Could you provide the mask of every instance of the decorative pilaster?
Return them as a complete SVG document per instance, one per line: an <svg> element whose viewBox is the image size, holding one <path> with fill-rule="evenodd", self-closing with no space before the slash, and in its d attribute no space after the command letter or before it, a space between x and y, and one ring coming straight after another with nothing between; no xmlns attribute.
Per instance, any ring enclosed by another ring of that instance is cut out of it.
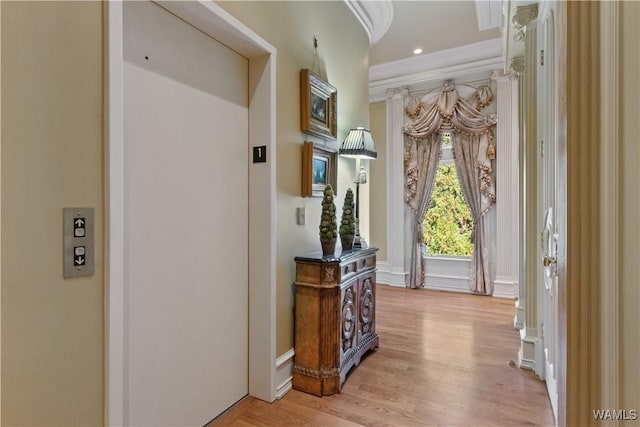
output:
<svg viewBox="0 0 640 427"><path fill-rule="evenodd" d="M494 284L494 297L514 298L519 294L518 283L519 266L518 253L518 169L513 167L518 161L518 77L511 74L495 74L495 78L497 86L497 109L498 121L496 131L496 150L497 154L496 173L496 223L501 225L496 230L496 278Z"/></svg>
<svg viewBox="0 0 640 427"><path fill-rule="evenodd" d="M510 66L511 74L511 79L515 81L511 91L512 120L516 121L512 128L512 137L516 148L512 154L512 164L519 164L519 171L523 170L523 157L522 153L524 126L520 127L524 122L524 108L520 106L524 101L524 80L525 62L524 57L516 57L511 60ZM521 179L518 172L515 182L519 183L515 187L513 196L518 209L518 214L516 218L517 229L514 235L518 236L516 248L513 253L518 253L518 262L515 267L518 286L517 292L516 312L514 318L514 328L520 330L524 329L525 321L525 305L524 301L525 297L523 276L521 271L524 265L519 262L523 255L523 233L521 233L521 226L523 218L523 214L522 210L523 204L521 199L523 196L523 179Z"/></svg>
<svg viewBox="0 0 640 427"><path fill-rule="evenodd" d="M529 6L519 7L514 19L522 27L526 26L524 71L520 76L521 90L520 101L522 129L520 143L520 169L521 173L520 190L520 259L522 263L520 267L520 306L524 305L524 327L521 331L521 347L519 353L520 366L534 371L541 377L544 369L541 342L538 329L538 296L540 251L539 246L539 231L538 175L539 145L537 129L537 43L537 7Z"/></svg>
<svg viewBox="0 0 640 427"><path fill-rule="evenodd" d="M390 286L407 286L408 269L407 252L405 246L405 227L404 176L404 138L402 129L404 121L404 112L405 98L409 95L406 87L387 91L387 144L388 148L387 167L388 174L387 185L387 206L388 210L387 221L387 230L388 242L387 255L390 273Z"/></svg>
<svg viewBox="0 0 640 427"><path fill-rule="evenodd" d="M524 170L524 161L525 157L523 148L525 139L525 103L526 83L525 66L524 57L516 58L512 61L512 68L516 69L519 77L518 86L518 122L519 126L518 141L518 168L519 172L518 185L518 256L519 262L518 267L518 299L516 303L516 311L514 321L514 328L523 331L525 326L526 295L525 288L524 271L525 263L520 261L524 259L525 253L524 214ZM513 63L517 63L515 68Z"/></svg>

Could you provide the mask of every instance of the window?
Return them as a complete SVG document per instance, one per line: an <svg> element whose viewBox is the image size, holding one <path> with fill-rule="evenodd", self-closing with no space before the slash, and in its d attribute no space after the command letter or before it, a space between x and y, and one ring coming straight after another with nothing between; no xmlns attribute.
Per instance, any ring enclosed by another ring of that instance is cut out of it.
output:
<svg viewBox="0 0 640 427"><path fill-rule="evenodd" d="M443 255L470 256L473 250L471 239L473 224L472 216L464 199L453 160L451 145L451 135L448 131L441 134L442 150L442 157L436 175L430 205L423 222L424 240L428 253L432 255Z"/></svg>

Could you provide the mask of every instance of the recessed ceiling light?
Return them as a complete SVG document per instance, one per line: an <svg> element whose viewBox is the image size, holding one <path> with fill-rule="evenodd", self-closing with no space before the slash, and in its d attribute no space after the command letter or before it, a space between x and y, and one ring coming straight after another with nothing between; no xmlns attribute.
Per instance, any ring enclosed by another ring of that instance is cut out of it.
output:
<svg viewBox="0 0 640 427"><path fill-rule="evenodd" d="M413 50L413 53L416 55L420 54L424 51L420 48L417 48Z"/></svg>

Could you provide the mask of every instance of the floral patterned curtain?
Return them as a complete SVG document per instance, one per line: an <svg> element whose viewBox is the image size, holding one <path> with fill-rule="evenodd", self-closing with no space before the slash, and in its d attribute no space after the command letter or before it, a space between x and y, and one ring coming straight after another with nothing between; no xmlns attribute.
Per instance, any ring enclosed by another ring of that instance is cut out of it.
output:
<svg viewBox="0 0 640 427"><path fill-rule="evenodd" d="M420 155L419 147L440 145L440 134L444 129L451 132L454 158L463 193L474 219L474 231L472 236L474 247L472 258L470 288L473 292L490 295L493 291L489 273L489 252L485 234L485 225L484 216L495 203L495 184L493 180L493 169L491 161L495 156L495 146L493 142L493 134L496 123L496 116L483 114L481 110L492 102L493 98L491 90L488 86L482 86L475 91L472 98L465 100L460 97L452 80L444 81L441 93L433 104L425 104L417 99L412 100L406 108L406 113L409 119L404 127L406 155L405 164L405 199L413 214L410 287L419 287L424 285L424 278L421 254L419 250L414 258L414 253L422 244L422 223L430 198L441 149L429 148L429 152L438 154L436 159Z"/></svg>

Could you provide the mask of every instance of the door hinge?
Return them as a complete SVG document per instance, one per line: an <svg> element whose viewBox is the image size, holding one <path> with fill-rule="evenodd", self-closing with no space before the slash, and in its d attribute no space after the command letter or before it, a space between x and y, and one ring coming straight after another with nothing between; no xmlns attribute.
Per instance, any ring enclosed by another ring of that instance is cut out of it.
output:
<svg viewBox="0 0 640 427"><path fill-rule="evenodd" d="M543 66L544 66L544 50L543 48L540 52L540 65Z"/></svg>
<svg viewBox="0 0 640 427"><path fill-rule="evenodd" d="M542 139L540 142L540 156L543 157L544 157L544 142Z"/></svg>

